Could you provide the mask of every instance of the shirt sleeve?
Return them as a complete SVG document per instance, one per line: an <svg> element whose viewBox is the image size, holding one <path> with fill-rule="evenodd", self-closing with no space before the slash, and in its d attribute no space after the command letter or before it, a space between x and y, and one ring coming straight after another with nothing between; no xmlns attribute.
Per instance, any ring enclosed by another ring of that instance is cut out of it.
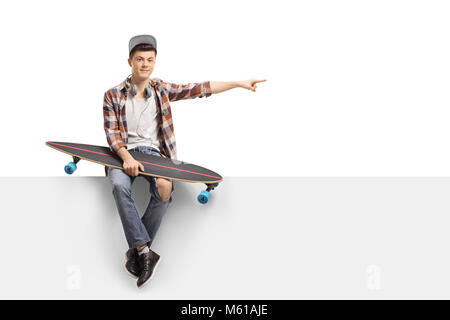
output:
<svg viewBox="0 0 450 320"><path fill-rule="evenodd" d="M125 143L121 140L120 133L117 116L113 109L112 100L107 91L104 95L103 110L104 124L104 128L108 144L112 150L112 151L117 152L121 147L125 147Z"/></svg>
<svg viewBox="0 0 450 320"><path fill-rule="evenodd" d="M189 99L207 97L211 96L212 93L211 88L210 81L201 82L197 83L179 84L170 83L162 81L161 83L164 89L168 93L169 101L175 101L183 99Z"/></svg>

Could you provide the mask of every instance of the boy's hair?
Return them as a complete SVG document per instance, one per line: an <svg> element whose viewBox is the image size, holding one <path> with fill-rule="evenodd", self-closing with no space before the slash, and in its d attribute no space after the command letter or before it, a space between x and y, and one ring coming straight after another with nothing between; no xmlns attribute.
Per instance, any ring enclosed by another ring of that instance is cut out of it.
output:
<svg viewBox="0 0 450 320"><path fill-rule="evenodd" d="M154 51L155 53L155 58L157 54L157 50L150 44L138 44L140 45L136 45L131 51L129 57L131 59L136 51Z"/></svg>

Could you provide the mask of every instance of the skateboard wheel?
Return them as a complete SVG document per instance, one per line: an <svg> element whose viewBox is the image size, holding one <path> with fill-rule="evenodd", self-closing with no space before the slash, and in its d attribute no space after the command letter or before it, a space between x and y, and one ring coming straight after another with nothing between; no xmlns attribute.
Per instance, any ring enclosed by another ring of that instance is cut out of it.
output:
<svg viewBox="0 0 450 320"><path fill-rule="evenodd" d="M72 174L77 168L76 164L74 162L70 162L70 163L66 165L64 169L67 174Z"/></svg>
<svg viewBox="0 0 450 320"><path fill-rule="evenodd" d="M214 188L218 187L219 183L217 183L213 185L213 189Z"/></svg>
<svg viewBox="0 0 450 320"><path fill-rule="evenodd" d="M202 204L206 204L208 201L210 197L210 193L208 191L204 190L198 195L198 201Z"/></svg>

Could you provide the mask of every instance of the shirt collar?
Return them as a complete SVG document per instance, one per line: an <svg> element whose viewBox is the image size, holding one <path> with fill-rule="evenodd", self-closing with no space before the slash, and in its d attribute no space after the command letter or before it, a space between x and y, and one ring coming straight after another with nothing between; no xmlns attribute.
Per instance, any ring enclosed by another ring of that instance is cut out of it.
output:
<svg viewBox="0 0 450 320"><path fill-rule="evenodd" d="M153 79L150 78L150 84L151 86L156 88L159 85L160 79L157 78ZM123 92L126 92L126 82L128 78L128 76L123 82L119 84L119 90Z"/></svg>

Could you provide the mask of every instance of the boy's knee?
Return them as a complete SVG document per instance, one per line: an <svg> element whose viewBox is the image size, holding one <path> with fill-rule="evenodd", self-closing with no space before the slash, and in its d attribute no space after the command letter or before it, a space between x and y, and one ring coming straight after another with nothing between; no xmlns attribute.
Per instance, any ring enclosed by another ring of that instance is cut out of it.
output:
<svg viewBox="0 0 450 320"><path fill-rule="evenodd" d="M115 182L113 183L112 184L112 189L113 193L123 193L127 194L131 192L127 186L128 185L123 184L119 182Z"/></svg>
<svg viewBox="0 0 450 320"><path fill-rule="evenodd" d="M169 200L171 195L172 189L172 182L169 180L161 178L157 178L156 180L156 184L158 189L159 194L163 202L164 201L165 202Z"/></svg>

